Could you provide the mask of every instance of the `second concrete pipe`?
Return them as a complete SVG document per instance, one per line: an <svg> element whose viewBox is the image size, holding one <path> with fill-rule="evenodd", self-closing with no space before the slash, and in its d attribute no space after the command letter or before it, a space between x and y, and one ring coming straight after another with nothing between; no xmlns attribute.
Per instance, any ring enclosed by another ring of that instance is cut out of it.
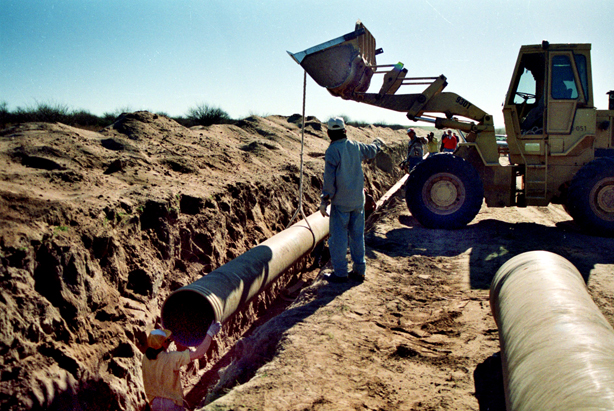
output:
<svg viewBox="0 0 614 411"><path fill-rule="evenodd" d="M553 253L545 251L532 251L514 257L500 267L492 282L490 292L490 303L499 331L507 409L511 411L558 410L614 410L614 330L589 295L584 281L577 269L566 259Z"/></svg>

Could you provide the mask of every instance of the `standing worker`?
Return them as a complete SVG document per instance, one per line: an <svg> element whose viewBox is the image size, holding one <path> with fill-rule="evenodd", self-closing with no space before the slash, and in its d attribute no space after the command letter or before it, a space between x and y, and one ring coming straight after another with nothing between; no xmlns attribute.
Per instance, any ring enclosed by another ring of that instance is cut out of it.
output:
<svg viewBox="0 0 614 411"><path fill-rule="evenodd" d="M329 119L327 132L331 142L325 153L325 166L323 180L323 186L319 210L324 217L328 216L327 207L331 203L329 227L330 236L329 241L330 254L334 272L327 277L329 282L344 282L349 278L363 282L366 270L364 235L365 213L364 178L361 161L374 158L378 152L382 149L383 141L377 137L371 145L354 141L347 138L344 120L338 117ZM348 274L348 263L346 258L348 246L348 241L354 269Z"/></svg>
<svg viewBox="0 0 614 411"><path fill-rule="evenodd" d="M439 146L436 138L435 137L434 132L430 132L427 137L427 149L428 153L427 158L439 152Z"/></svg>
<svg viewBox="0 0 614 411"><path fill-rule="evenodd" d="M455 150L458 143L458 139L459 138L454 135L452 135L452 131L451 130L447 130L447 135L445 132L442 136L441 146L441 150L442 152L453 153Z"/></svg>
<svg viewBox="0 0 614 411"><path fill-rule="evenodd" d="M425 139L420 137L417 137L415 131L411 128L407 129L407 134L410 140L408 147L407 154L407 158L399 165L402 169L408 173L412 170L414 166L423 160L423 156Z"/></svg>
<svg viewBox="0 0 614 411"><path fill-rule="evenodd" d="M184 406L183 388L181 382L180 368L197 359L204 357L210 346L212 339L220 330L222 324L214 321L210 326L202 343L193 351L189 350L181 351L167 351L171 342L171 331L163 329L155 329L150 332L147 338L147 348L143 360L142 367L143 381L147 399L153 411L178 411L187 410Z"/></svg>

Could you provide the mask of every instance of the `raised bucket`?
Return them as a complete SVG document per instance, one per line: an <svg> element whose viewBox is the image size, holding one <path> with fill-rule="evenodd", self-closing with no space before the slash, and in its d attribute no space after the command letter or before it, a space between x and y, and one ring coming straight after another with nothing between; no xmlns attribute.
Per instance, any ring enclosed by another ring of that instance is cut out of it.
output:
<svg viewBox="0 0 614 411"><path fill-rule="evenodd" d="M356 92L364 92L368 90L376 62L375 39L359 20L354 31L345 35L297 53L288 52L293 59L304 68L317 84L325 88L333 95L348 99Z"/></svg>

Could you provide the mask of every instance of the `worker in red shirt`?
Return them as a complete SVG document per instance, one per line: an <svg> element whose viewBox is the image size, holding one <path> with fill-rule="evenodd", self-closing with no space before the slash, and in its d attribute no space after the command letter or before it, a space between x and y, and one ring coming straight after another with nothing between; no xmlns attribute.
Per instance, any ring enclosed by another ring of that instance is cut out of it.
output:
<svg viewBox="0 0 614 411"><path fill-rule="evenodd" d="M445 153L453 153L455 150L459 141L457 136L452 134L452 130L447 130L447 132L442 135L441 147L441 151Z"/></svg>

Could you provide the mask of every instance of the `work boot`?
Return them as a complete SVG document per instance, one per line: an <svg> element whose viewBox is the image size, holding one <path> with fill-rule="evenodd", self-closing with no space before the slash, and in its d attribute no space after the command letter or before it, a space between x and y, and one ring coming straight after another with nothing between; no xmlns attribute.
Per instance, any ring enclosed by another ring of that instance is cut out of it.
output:
<svg viewBox="0 0 614 411"><path fill-rule="evenodd" d="M333 283L345 283L348 279L348 277L343 277L335 275L334 272L329 273L331 274L324 275L324 277L328 282Z"/></svg>
<svg viewBox="0 0 614 411"><path fill-rule="evenodd" d="M348 278L353 281L356 281L361 283L365 280L365 276L357 273L353 270L348 273Z"/></svg>

